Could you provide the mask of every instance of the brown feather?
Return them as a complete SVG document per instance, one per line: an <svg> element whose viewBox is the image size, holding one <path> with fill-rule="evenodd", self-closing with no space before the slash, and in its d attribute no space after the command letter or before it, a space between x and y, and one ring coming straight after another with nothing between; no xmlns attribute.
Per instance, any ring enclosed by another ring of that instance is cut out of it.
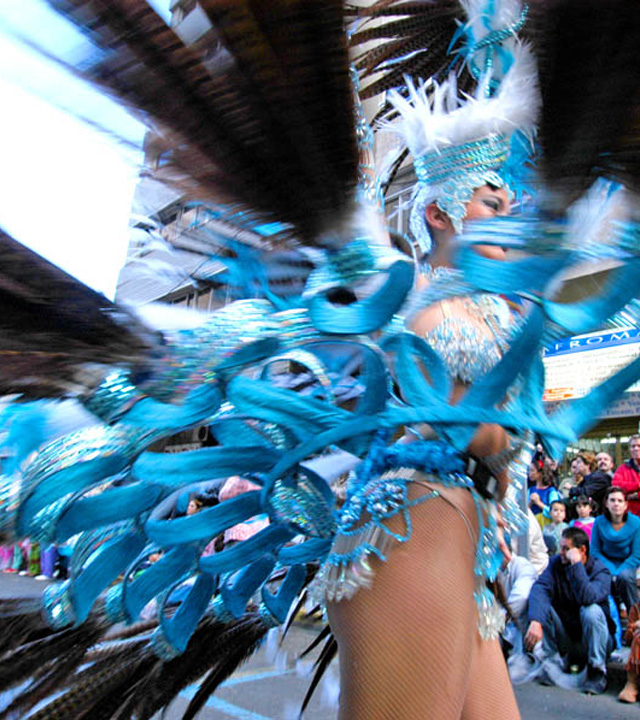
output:
<svg viewBox="0 0 640 720"><path fill-rule="evenodd" d="M543 108L539 134L543 151L541 168L545 181L553 192L549 194L561 209L577 197L599 176L613 177L636 190L640 189L640 33L640 4L632 0L611 0L604 3L597 0L542 0L531 5L529 34L533 40L539 63Z"/></svg>
<svg viewBox="0 0 640 720"><path fill-rule="evenodd" d="M332 0L319 4L310 0L268 2L209 0L201 4L226 47L215 56L204 58L200 49L186 48L144 0L53 0L53 4L81 27L106 51L106 58L82 73L142 113L148 120L156 123L169 151L170 163L204 189L204 195L233 194L241 203L295 227L300 237L311 243L351 213L357 175L358 159L341 2Z"/></svg>
<svg viewBox="0 0 640 720"><path fill-rule="evenodd" d="M0 394L21 393L29 397L57 397L82 388L87 369L95 367L105 373L110 364L125 363L135 368L145 364L152 348L157 344L156 337L131 315L16 241L0 229L0 381Z"/></svg>

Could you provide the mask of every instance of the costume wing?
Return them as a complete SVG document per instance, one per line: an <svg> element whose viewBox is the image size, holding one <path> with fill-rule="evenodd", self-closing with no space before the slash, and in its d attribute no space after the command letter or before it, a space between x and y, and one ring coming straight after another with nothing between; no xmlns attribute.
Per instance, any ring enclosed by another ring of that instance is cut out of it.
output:
<svg viewBox="0 0 640 720"><path fill-rule="evenodd" d="M221 49L208 56L183 44L141 0L55 0L53 4L84 29L101 52L81 73L123 99L157 128L156 156L181 173L186 184L203 195L232 198L261 218L284 223L302 243L340 249L310 281L313 288L305 308L275 312L269 301L246 300L226 306L201 327L165 336L151 375L136 377L127 366L108 374L84 401L100 422L45 444L30 461L18 443L11 475L3 477L0 516L5 533L52 542L77 537L69 581L48 587L43 605L10 601L1 605L0 690L32 681L13 701L7 712L23 714L46 698L41 717L152 717L186 685L208 673L185 716L190 717L273 625L282 624L317 562L328 556L338 519L330 487L308 458L365 458L355 489L391 468L411 467L428 472L464 473L462 452L479 422L496 422L521 435L530 428L562 444L572 437L568 423L546 417L539 401L541 378L536 354L547 317L562 326L576 328L589 312L564 313L544 299L544 289L560 265L552 254L518 267L515 275L538 302L498 364L471 388L459 406L448 405L451 380L441 359L422 340L388 323L411 289L413 268L362 241L345 248L359 174L341 3L202 1ZM252 476L258 487L187 517L176 512L184 493L211 488L230 475ZM512 290L514 275L469 252L461 256L461 286L495 294ZM203 550L212 538L258 515L268 515L269 525L240 544L208 556ZM451 442L405 450L391 443L394 431L403 426L427 421ZM181 455L157 452L168 437L205 424L216 442ZM383 270L383 291L373 283L368 296L334 304L328 291ZM158 611L153 622L102 638L112 624L134 623L153 601ZM599 320L633 294L629 283L597 307ZM364 500L397 508L397 488ZM270 363L284 364L291 382L277 382ZM518 382L522 390L512 403L504 403L506 387ZM346 554L332 565L337 575L353 558ZM450 23L456 12L443 7L442 21ZM424 4L406 3L408 15ZM161 558L147 566L148 557L160 551ZM43 637L45 622L57 631ZM385 58L399 59L396 47Z"/></svg>
<svg viewBox="0 0 640 720"><path fill-rule="evenodd" d="M125 365L135 370L146 365L158 340L150 330L128 312L87 287L4 233L0 230L0 395L21 394L25 398L58 397L81 392L114 365Z"/></svg>

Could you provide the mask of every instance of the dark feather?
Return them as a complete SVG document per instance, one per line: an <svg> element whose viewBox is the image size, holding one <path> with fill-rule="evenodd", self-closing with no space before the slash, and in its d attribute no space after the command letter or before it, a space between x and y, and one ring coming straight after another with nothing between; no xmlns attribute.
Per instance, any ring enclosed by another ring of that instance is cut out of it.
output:
<svg viewBox="0 0 640 720"><path fill-rule="evenodd" d="M636 190L640 189L640 30L640 4L632 0L543 0L532 4L529 30L539 61L543 110L540 125L540 141L543 149L541 171L560 210L581 194L598 176L613 177Z"/></svg>
<svg viewBox="0 0 640 720"><path fill-rule="evenodd" d="M105 58L81 74L113 93L156 123L173 165L191 178L195 186L218 197L222 191L274 219L293 225L301 238L310 243L350 215L357 176L358 158L342 7L339 0L261 3L256 0L206 0L201 3L225 49L205 59L200 49L187 48L143 0L51 0L53 5L79 25L105 52Z"/></svg>
<svg viewBox="0 0 640 720"><path fill-rule="evenodd" d="M449 45L458 27L458 22L464 21L464 13L457 0L433 0L429 2L407 2L403 0L384 0L365 7L351 8L352 14L360 20L384 20L373 26L360 29L351 37L351 45L356 48L368 42L382 40L356 56L356 65L364 77L372 81L363 85L360 96L364 99L403 85L405 76L417 81L432 77L441 81L449 71L455 58L451 55ZM455 63L459 78L459 87L466 92L473 88L474 82L460 60Z"/></svg>
<svg viewBox="0 0 640 720"><path fill-rule="evenodd" d="M134 367L143 365L156 343L155 337L132 316L24 246L0 230L0 395L22 393L28 397L58 397L84 389L84 383L93 374L88 370L101 368L104 373L109 365L124 363Z"/></svg>
<svg viewBox="0 0 640 720"><path fill-rule="evenodd" d="M300 715L303 714L311 699L316 688L323 676L326 670L337 655L338 647L337 642L331 634L325 644L319 656L314 665L315 671L312 679L302 704Z"/></svg>
<svg viewBox="0 0 640 720"><path fill-rule="evenodd" d="M289 613L289 615L285 623L282 627L282 632L281 636L280 643L284 640L290 628L304 604L305 604L307 598L306 589L300 595L295 605Z"/></svg>
<svg viewBox="0 0 640 720"><path fill-rule="evenodd" d="M40 597L29 597L25 598L10 598L0 600L0 652L2 657L22 644L43 637L51 632L43 616Z"/></svg>
<svg viewBox="0 0 640 720"><path fill-rule="evenodd" d="M300 655L300 658L304 658L309 654L322 642L326 639L331 636L331 627L326 623L322 629L314 639L303 651Z"/></svg>
<svg viewBox="0 0 640 720"><path fill-rule="evenodd" d="M38 644L33 643L22 658L23 668L26 661L26 655L30 655L31 675L36 668L35 679L24 692L17 695L0 717L4 720L23 717L25 713L57 690L63 684L65 680L81 663L86 650L97 641L104 631L104 627L101 623L93 622L87 622L76 630L73 643L59 642L54 657L51 656L51 647L48 654L51 658L45 665L38 655L38 650L33 646ZM67 635L65 640L69 640L66 632L59 635Z"/></svg>
<svg viewBox="0 0 640 720"><path fill-rule="evenodd" d="M220 656L192 699L183 716L183 720L192 720L216 688L240 666L257 648L266 634L267 629L259 618L253 617L241 625L241 632L232 632L219 646Z"/></svg>
<svg viewBox="0 0 640 720"><path fill-rule="evenodd" d="M26 643L14 651L6 653L0 660L0 691L3 691L16 684L22 682L32 674L34 669L59 657L63 657L69 652L80 646L93 644L97 638L95 625L90 621L79 627L52 633L43 638Z"/></svg>
<svg viewBox="0 0 640 720"><path fill-rule="evenodd" d="M68 649L74 632L80 633L83 628L58 634L57 647L60 653L54 658L48 644L33 643L31 647L22 649L21 666L26 655L44 647L48 661L32 684L16 697L6 712L8 718L29 708L56 690L64 691L33 716L39 720L47 718L106 720L113 718L148 720L172 702L180 691L206 674L205 679L187 709L185 717L193 717L220 683L232 674L241 663L253 653L268 630L257 612L248 612L241 619L224 624L210 617L204 617L183 654L173 660L163 661L156 656L148 641L149 624L137 624L143 635L106 640L95 646L98 635L85 630L80 641ZM130 635L129 630L111 636ZM32 656L31 667L38 664ZM85 664L81 671L75 670Z"/></svg>

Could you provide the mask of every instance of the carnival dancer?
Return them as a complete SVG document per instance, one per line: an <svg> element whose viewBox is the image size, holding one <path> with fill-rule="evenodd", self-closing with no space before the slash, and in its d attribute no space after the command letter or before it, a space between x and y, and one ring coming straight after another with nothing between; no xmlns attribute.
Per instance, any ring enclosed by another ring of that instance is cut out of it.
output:
<svg viewBox="0 0 640 720"><path fill-rule="evenodd" d="M511 447L508 433L498 425L480 425L465 450L478 461L478 474L492 476L494 485L484 501L476 489L459 485L443 464L427 474L409 466L389 472L352 496L353 512L347 500L334 549L323 572L331 625L339 643L341 675L341 718L395 718L400 707L405 718L433 717L450 718L497 715L511 719L519 716L498 641L500 615L483 593L483 577L497 569L481 568L485 542L490 534L491 506L504 496ZM510 138L515 127L530 133L536 116L537 90L532 59L525 47L516 46L514 65L494 97L459 98L455 79L415 87L410 84L408 101L396 93L391 100L402 115L401 128L412 154L418 179L410 224L423 254L424 288L433 278L454 277L455 237L467 222L506 216L510 213L511 191L500 172L508 159ZM413 332L440 355L453 381L449 402L455 402L500 360L508 346L514 325L505 301L496 296L483 295L443 300L417 312L409 324ZM413 450L455 457L458 453L430 427L421 427L410 432ZM391 513L375 515L370 503L359 513L367 494L383 496L401 484L406 490L406 500ZM494 260L504 259L504 249L494 246L479 246L475 252ZM422 626L417 620L422 614L439 620ZM389 609L385 623L378 622L384 607Z"/></svg>
<svg viewBox="0 0 640 720"><path fill-rule="evenodd" d="M224 307L196 329L163 333L140 364L124 360L87 387L82 401L101 423L45 445L24 469L1 483L0 518L12 537L36 536L46 542L79 534L67 582L47 589L43 601L1 603L0 689L22 686L6 712L23 715L43 699L42 717L152 717L186 686L203 678L184 715L192 719L215 688L259 645L269 628L284 624L315 563L323 564L315 589L326 600L341 654L342 717L518 717L497 640L503 618L487 585L500 566L495 506L508 491L508 465L532 431L557 456L595 414L584 407L605 404L640 374L636 365L620 371L578 402L549 417L542 406L540 348L545 332L575 334L619 311L637 294L637 263L612 272L615 290L588 307L557 307L551 292L560 271L576 259L575 237L546 218L510 224L509 163L515 128L531 131L537 103L537 80L531 52L515 39L527 7L493 4L408 4L410 14L427 9L425 43L431 49L434 13L452 31L439 37L445 56L451 40L465 36L467 95L451 80L407 86L408 99L394 95L418 176L412 223L425 287L414 288L414 263L371 242L372 230L357 200L380 189L376 181L358 184L358 138L369 141L363 115L353 112L342 2L207 0L201 3L221 46L203 59L200 46L186 48L142 0L81 0L57 5L91 37L91 51L78 70L157 121L158 166L180 172L205 195L241 203L240 224L267 220L281 222L278 239L312 247L319 266L309 280L303 306L277 310L270 301L251 299ZM187 517L172 516L173 499L199 483L237 475L256 483L256 488ZM338 513L328 483L306 461L343 453L360 460ZM175 456L152 451L156 441L201 424L210 425L217 444ZM264 513L270 522L253 536L210 556L202 553L213 536ZM309 395L277 385L270 370L279 362L309 368L317 382ZM152 598L158 601L158 623L103 635L112 624L134 623ZM335 378L352 359L361 390L343 403ZM532 308L515 323L501 294L524 294ZM503 263L505 245L532 253L520 264ZM635 226L614 235L628 258ZM607 162L598 150L578 180ZM337 643L332 639L319 665L329 663ZM137 573L141 563L158 550L159 560ZM562 211L567 190L552 197ZM45 620L55 631L43 637Z"/></svg>

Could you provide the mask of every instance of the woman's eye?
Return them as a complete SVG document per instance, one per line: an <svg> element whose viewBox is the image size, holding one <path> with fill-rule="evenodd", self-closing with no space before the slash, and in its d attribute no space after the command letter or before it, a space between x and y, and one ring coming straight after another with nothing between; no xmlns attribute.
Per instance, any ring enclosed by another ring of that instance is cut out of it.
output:
<svg viewBox="0 0 640 720"><path fill-rule="evenodd" d="M484 198L482 201L485 206L489 208L494 212L498 212L500 208L500 204L499 201L489 198Z"/></svg>

